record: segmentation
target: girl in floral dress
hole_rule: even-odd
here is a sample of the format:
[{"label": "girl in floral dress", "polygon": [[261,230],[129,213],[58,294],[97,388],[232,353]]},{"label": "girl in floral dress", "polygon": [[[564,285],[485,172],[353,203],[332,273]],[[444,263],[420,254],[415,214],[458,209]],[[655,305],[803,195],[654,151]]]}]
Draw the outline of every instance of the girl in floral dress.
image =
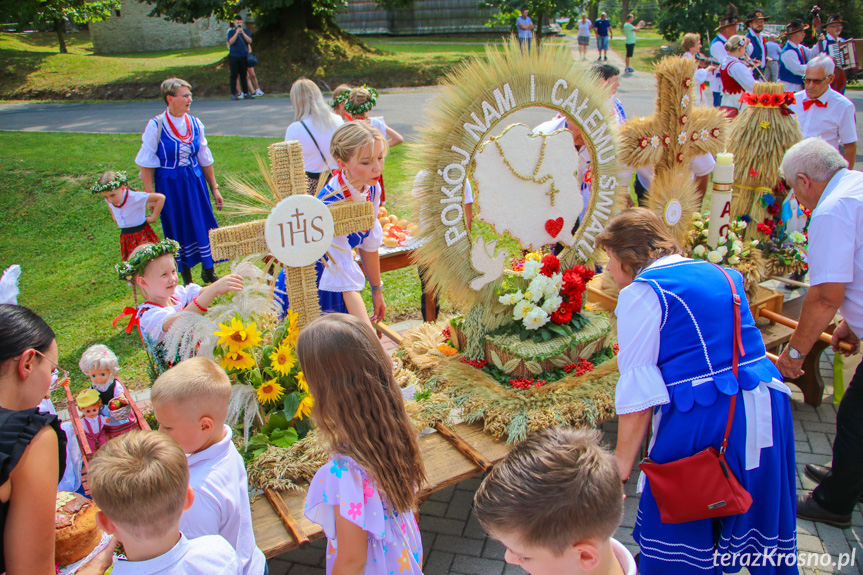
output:
[{"label": "girl in floral dress", "polygon": [[296,350],[314,400],[312,416],[332,451],[331,459],[317,471],[310,485],[305,506],[305,517],[322,526],[328,540],[326,556],[326,573],[361,572],[365,575],[422,574],[423,548],[414,510],[417,506],[416,490],[426,480],[415,429],[405,411],[400,391],[393,377],[391,360],[378,342],[370,326],[354,316],[338,313],[321,316],[300,333]]}]

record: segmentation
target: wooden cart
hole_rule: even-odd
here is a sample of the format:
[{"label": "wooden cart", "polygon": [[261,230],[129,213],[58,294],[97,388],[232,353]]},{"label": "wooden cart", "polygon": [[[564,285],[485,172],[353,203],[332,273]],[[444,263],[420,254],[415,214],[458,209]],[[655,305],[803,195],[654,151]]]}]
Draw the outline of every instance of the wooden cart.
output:
[{"label": "wooden cart", "polygon": [[[68,406],[67,408],[73,427],[74,433],[79,445],[82,456],[81,480],[86,494],[89,495],[89,491],[86,480],[89,468],[89,463],[95,453],[90,449],[76,405],[68,380],[63,385],[65,392]],[[137,421],[137,428],[143,430],[149,430],[150,428],[138,406],[134,400],[128,388],[124,384],[124,396],[128,401],[132,411]]]}]

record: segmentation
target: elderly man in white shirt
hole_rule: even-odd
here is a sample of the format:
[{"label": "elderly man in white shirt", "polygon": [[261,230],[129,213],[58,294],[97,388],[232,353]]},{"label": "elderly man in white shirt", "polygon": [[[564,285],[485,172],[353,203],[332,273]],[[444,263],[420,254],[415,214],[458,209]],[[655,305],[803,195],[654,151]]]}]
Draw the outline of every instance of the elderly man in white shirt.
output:
[{"label": "elderly man in white shirt", "polygon": [[[851,354],[838,348],[840,342],[847,342],[855,353],[859,352],[859,334],[863,334],[863,173],[847,169],[847,163],[834,147],[817,138],[808,138],[791,147],[784,156],[781,171],[802,205],[813,209],[810,223],[808,256],[811,287],[805,297],[798,326],[776,365],[786,378],[800,378],[805,357],[839,310],[843,317],[833,333],[833,349],[845,355]],[[811,494],[798,496],[798,517],[843,528],[850,527],[853,508],[863,493],[863,363],[849,383],[838,409],[832,468],[810,464],[805,469],[808,476],[821,483]]]},{"label": "elderly man in white shirt", "polygon": [[805,90],[795,93],[796,103],[788,106],[796,114],[804,138],[819,137],[835,148],[839,149],[849,165],[849,169],[854,169],[857,152],[858,135],[856,125],[856,111],[854,103],[830,87],[834,77],[835,65],[832,59],[822,54],[812,59],[806,66],[804,80]]}]

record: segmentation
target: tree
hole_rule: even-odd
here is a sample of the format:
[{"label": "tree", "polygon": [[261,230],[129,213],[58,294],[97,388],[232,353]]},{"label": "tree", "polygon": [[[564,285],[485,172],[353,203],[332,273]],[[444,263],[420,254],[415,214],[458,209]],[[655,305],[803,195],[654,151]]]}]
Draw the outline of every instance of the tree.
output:
[{"label": "tree", "polygon": [[19,0],[10,4],[5,8],[0,10],[0,16],[5,21],[15,21],[21,23],[31,23],[36,26],[53,25],[58,38],[60,53],[67,53],[64,34],[65,22],[69,21],[82,24],[87,22],[104,20],[108,18],[113,10],[119,7],[118,0]]},{"label": "tree", "polygon": [[545,17],[552,18],[567,16],[574,20],[580,17],[580,4],[573,0],[479,0],[477,5],[481,8],[498,8],[498,13],[489,21],[488,26],[504,26],[516,30],[516,18],[520,16],[520,11],[526,8],[535,25],[534,36],[538,50],[541,43],[542,27]]}]

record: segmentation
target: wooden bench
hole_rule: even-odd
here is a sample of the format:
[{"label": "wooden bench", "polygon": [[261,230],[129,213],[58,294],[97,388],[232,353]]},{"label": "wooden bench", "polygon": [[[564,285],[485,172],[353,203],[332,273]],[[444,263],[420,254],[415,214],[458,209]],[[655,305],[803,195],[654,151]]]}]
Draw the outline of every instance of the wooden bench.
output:
[{"label": "wooden bench", "polygon": [[[437,432],[422,436],[419,441],[425,465],[428,482],[420,492],[420,500],[424,499],[434,492],[482,473],[484,469],[455,447],[452,442]],[[256,542],[267,558],[272,558],[299,547],[298,543],[286,527],[266,497],[262,496],[256,498],[251,507],[254,533]],[[452,427],[452,431],[468,444],[490,464],[500,461],[511,449],[505,442],[482,431],[482,425],[461,423]],[[322,528],[306,519],[303,512],[306,495],[304,491],[272,492],[283,501],[301,530],[310,541],[324,536]]]}]

